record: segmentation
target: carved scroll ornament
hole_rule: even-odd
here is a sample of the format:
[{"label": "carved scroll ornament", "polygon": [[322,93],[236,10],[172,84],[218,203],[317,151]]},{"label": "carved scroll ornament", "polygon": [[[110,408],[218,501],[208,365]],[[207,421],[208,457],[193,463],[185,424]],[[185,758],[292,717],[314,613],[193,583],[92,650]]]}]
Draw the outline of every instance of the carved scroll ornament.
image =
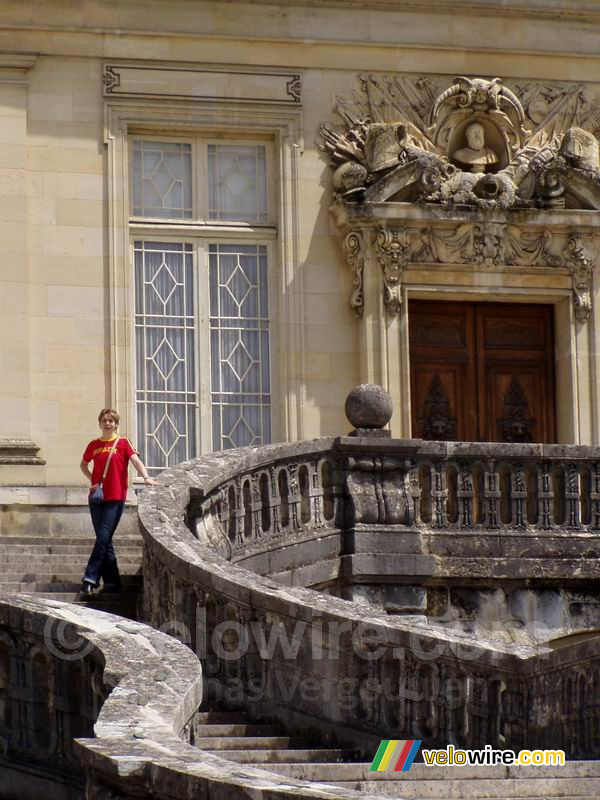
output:
[{"label": "carved scroll ornament", "polygon": [[347,262],[353,274],[353,289],[350,298],[350,305],[354,310],[357,317],[362,317],[364,308],[363,277],[364,268],[365,248],[364,239],[360,230],[352,230],[344,236],[343,247],[346,256]]}]

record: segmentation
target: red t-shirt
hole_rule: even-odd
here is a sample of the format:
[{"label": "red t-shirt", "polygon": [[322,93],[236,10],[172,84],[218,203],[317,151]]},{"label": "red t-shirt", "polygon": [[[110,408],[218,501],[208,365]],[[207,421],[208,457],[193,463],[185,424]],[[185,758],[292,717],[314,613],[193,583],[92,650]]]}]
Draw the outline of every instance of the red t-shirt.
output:
[{"label": "red t-shirt", "polygon": [[[120,437],[110,463],[106,477],[103,483],[104,500],[115,500],[122,501],[126,499],[128,484],[128,464],[131,456],[137,453],[129,440],[125,437]],[[83,455],[82,460],[87,463],[93,460],[92,479],[92,485],[101,482],[107,459],[114,443],[114,438],[106,441],[97,438],[88,444]]]}]

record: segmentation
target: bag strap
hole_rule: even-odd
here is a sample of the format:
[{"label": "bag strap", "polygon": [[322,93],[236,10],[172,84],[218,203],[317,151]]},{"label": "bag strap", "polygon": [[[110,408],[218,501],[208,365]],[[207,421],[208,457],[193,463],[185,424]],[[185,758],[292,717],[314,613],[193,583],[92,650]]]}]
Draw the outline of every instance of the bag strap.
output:
[{"label": "bag strap", "polygon": [[118,442],[121,437],[117,436],[108,456],[107,460],[102,477],[98,485],[102,485],[106,477],[112,457],[116,449]]}]

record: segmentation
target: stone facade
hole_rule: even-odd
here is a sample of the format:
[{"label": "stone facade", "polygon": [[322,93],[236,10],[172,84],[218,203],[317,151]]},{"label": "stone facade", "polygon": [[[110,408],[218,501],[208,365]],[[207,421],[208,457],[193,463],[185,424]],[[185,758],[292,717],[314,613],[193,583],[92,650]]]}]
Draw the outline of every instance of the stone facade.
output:
[{"label": "stone facade", "polygon": [[[97,409],[106,403],[120,408],[124,432],[137,440],[131,241],[142,232],[143,223],[130,224],[130,140],[139,134],[162,137],[207,134],[273,142],[269,177],[273,218],[271,301],[272,439],[276,441],[339,433],[343,425],[343,400],[352,386],[362,381],[384,384],[395,401],[394,435],[410,436],[406,299],[413,297],[544,301],[555,305],[558,439],[563,442],[592,443],[598,441],[595,298],[597,148],[595,143],[598,69],[594,56],[595,12],[582,16],[576,2],[560,8],[560,20],[570,19],[568,31],[561,30],[552,1],[526,15],[506,4],[466,3],[451,10],[461,24],[449,26],[446,6],[415,10],[402,2],[384,8],[335,1],[322,6],[287,3],[170,3],[168,18],[157,0],[142,22],[127,2],[110,11],[84,8],[75,22],[60,5],[7,3],[1,36],[5,52],[0,63],[4,146],[2,317],[1,481],[5,487],[81,485],[77,465],[84,441],[94,434]],[[464,208],[456,175],[474,175],[455,154],[465,149],[467,121],[479,120],[494,169]],[[209,417],[198,416],[197,453],[211,450]],[[365,206],[347,200],[365,168],[370,176]],[[472,46],[488,28],[498,34],[493,52]],[[209,354],[202,344],[197,355],[201,375],[206,373]],[[368,164],[348,155],[356,141]],[[388,167],[404,158],[401,177]],[[342,163],[333,179],[327,162]],[[172,226],[170,237],[183,236],[182,227]],[[339,194],[334,216],[327,209]],[[355,31],[369,31],[358,44]],[[566,56],[571,45],[579,58]]]}]

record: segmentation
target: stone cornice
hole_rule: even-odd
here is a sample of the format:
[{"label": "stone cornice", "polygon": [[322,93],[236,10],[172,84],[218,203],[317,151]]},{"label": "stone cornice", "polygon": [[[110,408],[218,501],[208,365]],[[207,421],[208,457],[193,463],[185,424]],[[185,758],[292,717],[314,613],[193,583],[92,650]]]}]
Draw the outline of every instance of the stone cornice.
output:
[{"label": "stone cornice", "polygon": [[581,0],[531,0],[527,2],[498,2],[498,0],[467,0],[463,2],[453,2],[453,0],[305,0],[299,3],[294,0],[245,0],[249,4],[291,7],[305,7],[357,8],[369,10],[430,13],[476,14],[508,17],[556,19],[576,19],[587,22],[600,21],[600,2],[581,2]]},{"label": "stone cornice", "polygon": [[40,449],[33,441],[20,439],[0,439],[0,465],[44,465],[46,461],[37,455]]},{"label": "stone cornice", "polygon": [[22,52],[0,51],[0,83],[13,83],[22,84],[26,83],[28,71],[37,63],[38,57],[38,53],[26,52]]}]

